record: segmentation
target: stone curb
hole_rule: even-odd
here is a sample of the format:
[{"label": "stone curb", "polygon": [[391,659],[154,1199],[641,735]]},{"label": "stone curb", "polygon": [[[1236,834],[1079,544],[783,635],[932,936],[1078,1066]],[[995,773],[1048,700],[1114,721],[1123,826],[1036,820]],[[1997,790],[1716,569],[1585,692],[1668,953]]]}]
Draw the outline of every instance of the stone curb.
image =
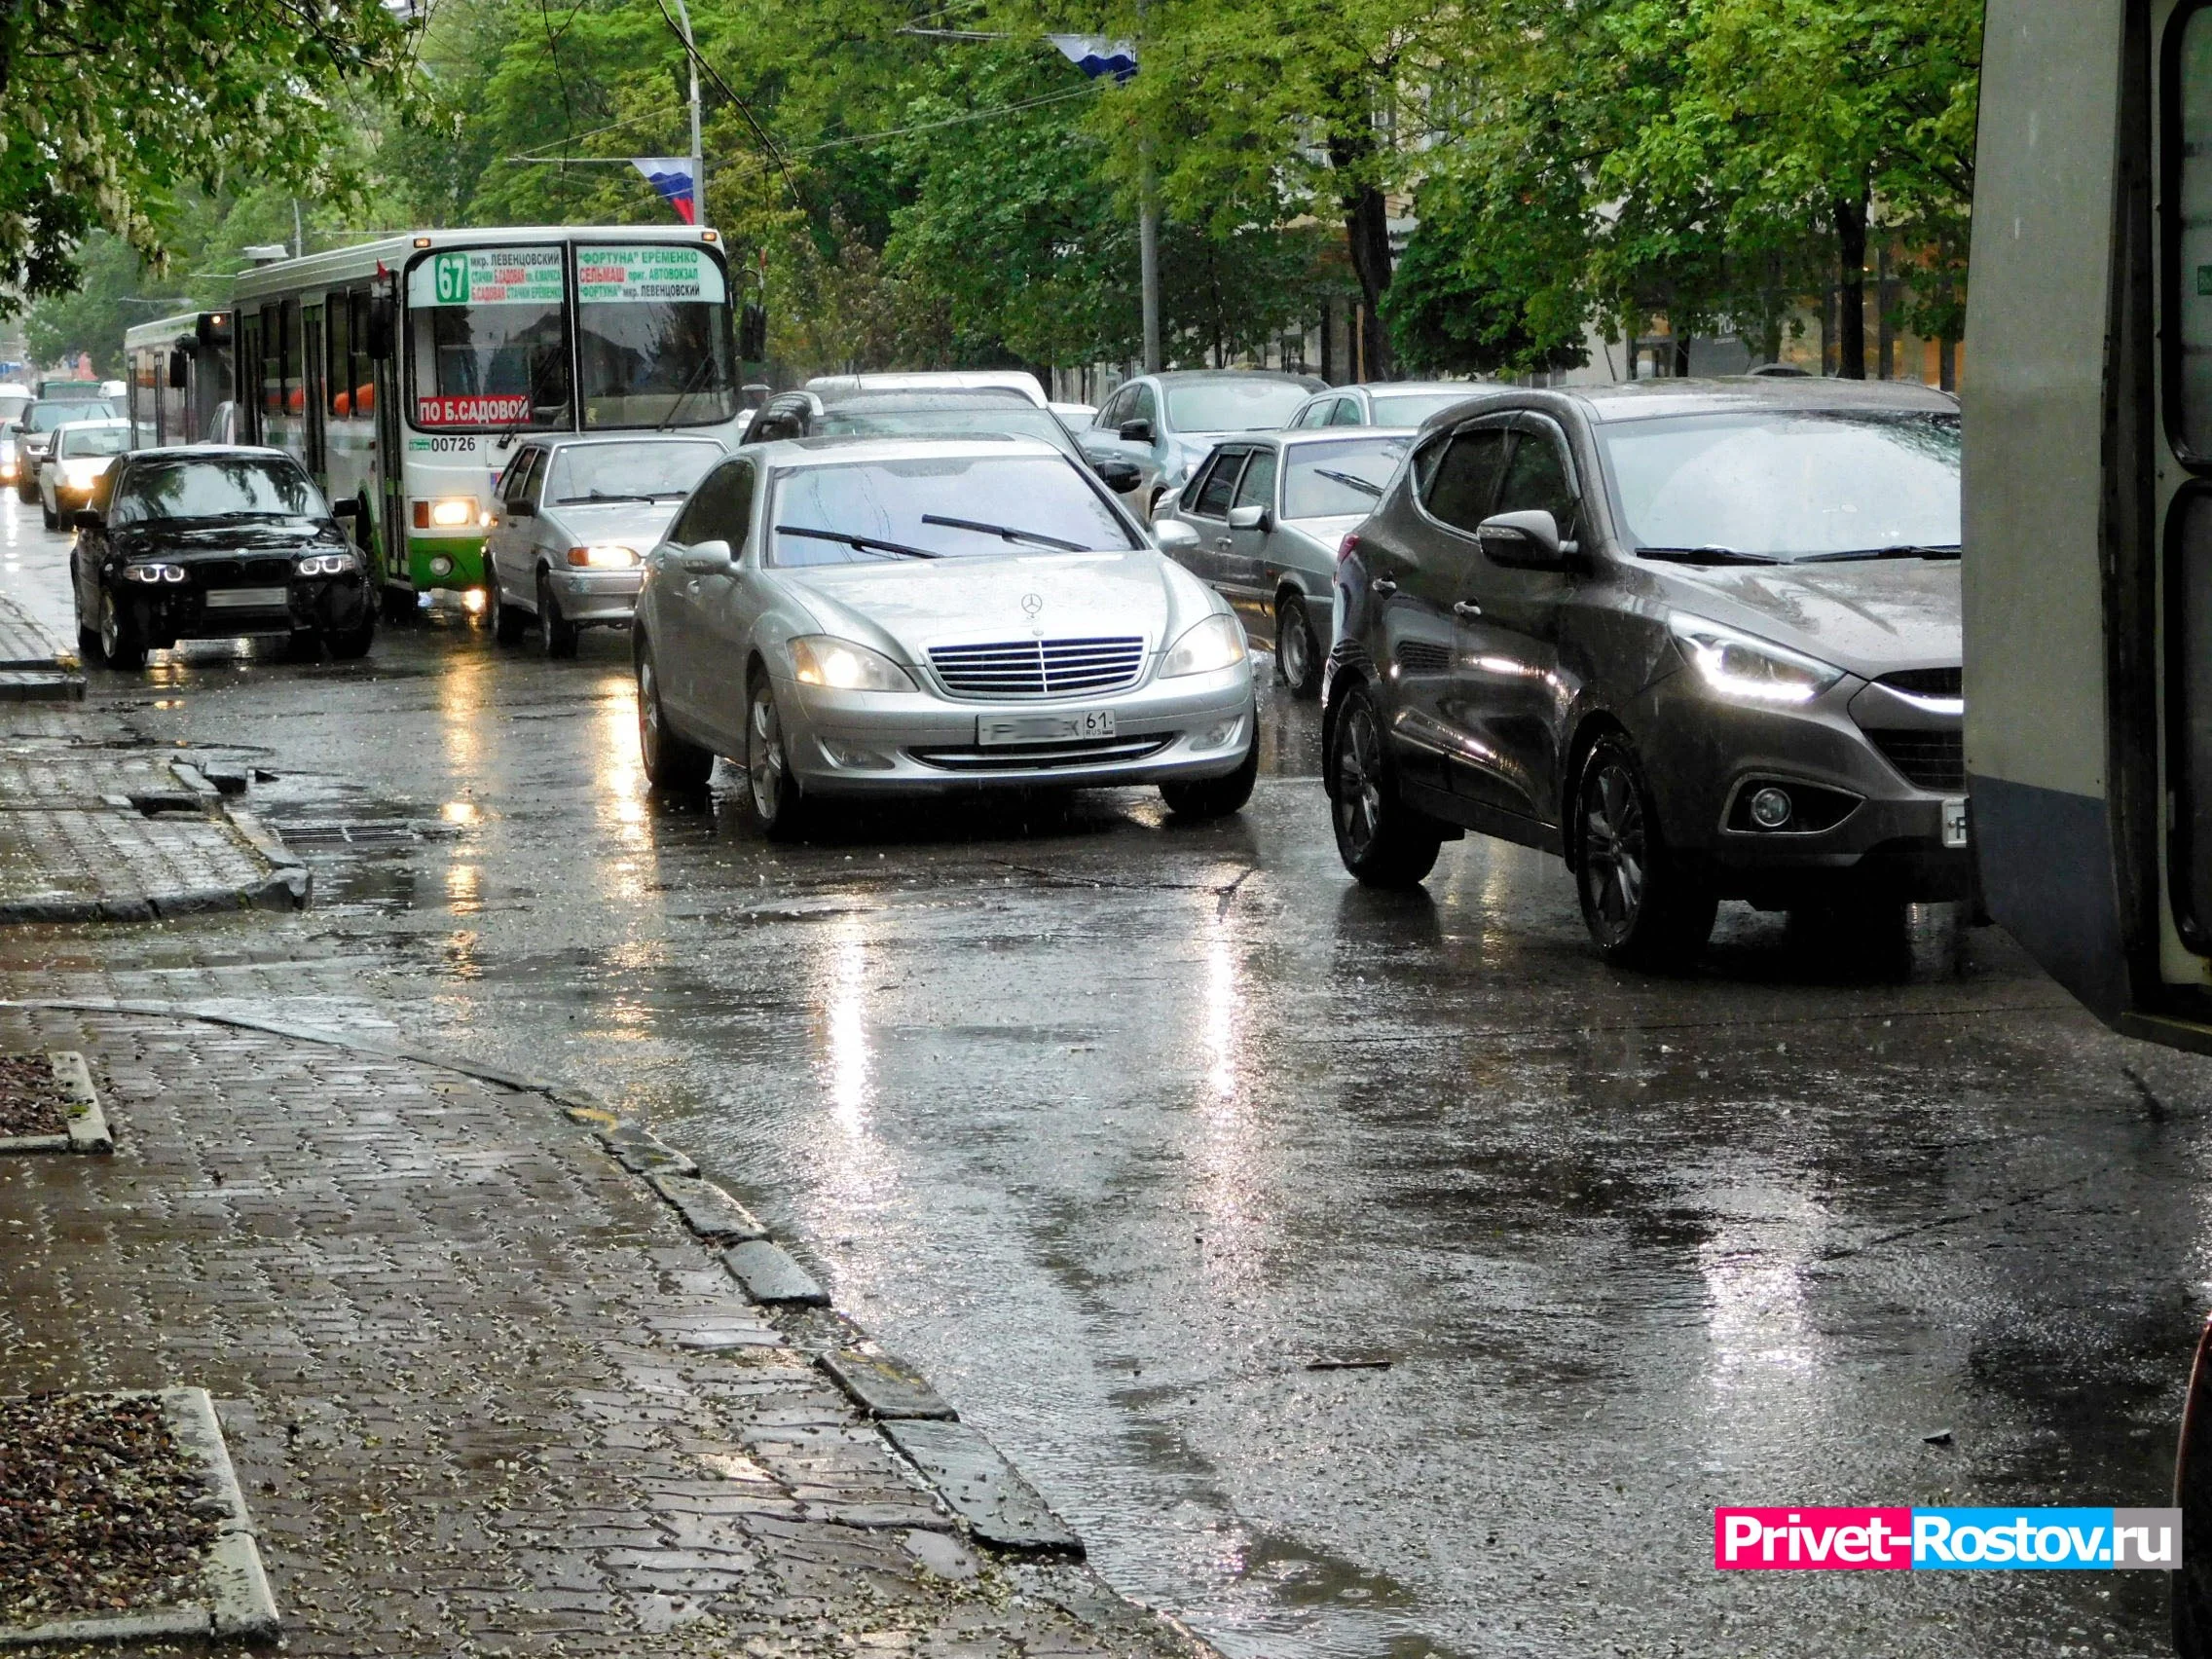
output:
[{"label": "stone curb", "polygon": [[280,1633],[280,1620],[261,1560],[252,1526],[209,1395],[199,1387],[174,1387],[143,1396],[159,1399],[169,1428],[182,1450],[199,1463],[209,1492],[201,1504],[218,1517],[218,1532],[202,1572],[210,1595],[205,1602],[180,1604],[149,1613],[55,1621],[36,1627],[0,1627],[0,1648],[51,1643],[132,1641],[183,1638],[275,1639]]},{"label": "stone curb", "polygon": [[[942,1419],[917,1413],[891,1417],[852,1392],[846,1356],[860,1357],[863,1335],[841,1313],[831,1315],[854,1337],[836,1349],[845,1378],[830,1365],[830,1352],[810,1351],[816,1366],[873,1418],[878,1432],[930,1492],[982,1542],[1013,1552],[1085,1558],[1084,1543],[993,1445],[944,1404]],[[0,1008],[125,1014],[203,1021],[449,1071],[514,1092],[536,1094],[564,1110],[572,1121],[595,1128],[595,1138],[690,1224],[690,1211],[663,1185],[675,1177],[709,1189],[750,1222],[754,1218],[719,1187],[696,1175],[696,1163],[639,1125],[621,1120],[590,1091],[431,1051],[373,1042],[339,1032],[182,1004],[67,999],[0,999]],[[769,1308],[796,1314],[830,1305],[828,1292],[762,1229],[761,1234],[719,1252],[724,1267],[752,1296],[753,1280],[730,1259],[738,1256],[765,1284],[808,1293],[752,1298]],[[897,1366],[906,1387],[918,1384],[930,1400],[944,1403],[919,1372]],[[1214,1651],[1193,1637],[1198,1652]]]},{"label": "stone curb", "polygon": [[86,694],[86,681],[83,675],[55,668],[27,669],[0,668],[0,703],[51,703],[82,701]]},{"label": "stone curb", "polygon": [[66,1098],[64,1133],[57,1135],[0,1137],[0,1154],[69,1153],[106,1154],[114,1150],[113,1141],[83,1055],[72,1051],[51,1051],[48,1055],[57,1086]]}]

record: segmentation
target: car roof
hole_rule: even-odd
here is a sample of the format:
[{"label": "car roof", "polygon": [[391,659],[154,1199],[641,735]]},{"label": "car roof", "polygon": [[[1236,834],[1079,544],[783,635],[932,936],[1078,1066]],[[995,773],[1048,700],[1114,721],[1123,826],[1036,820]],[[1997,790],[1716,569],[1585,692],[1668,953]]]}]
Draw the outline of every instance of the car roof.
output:
[{"label": "car roof", "polygon": [[204,443],[152,447],[129,452],[129,459],[206,459],[226,455],[233,455],[296,460],[288,451],[272,446]]},{"label": "car roof", "polygon": [[54,429],[57,432],[79,426],[129,427],[133,424],[127,418],[110,415],[75,422],[65,423]]},{"label": "car roof", "polygon": [[868,389],[854,395],[839,398],[824,408],[823,413],[865,413],[872,411],[898,411],[995,409],[1019,409],[1050,413],[1012,387],[943,387],[903,389]]},{"label": "car roof", "polygon": [[1143,377],[1164,385],[1186,384],[1201,381],[1246,382],[1260,380],[1297,385],[1315,392],[1326,389],[1316,377],[1298,375],[1282,371],[1251,369],[1195,370],[1165,371]]},{"label": "car roof", "polygon": [[547,433],[526,438],[526,442],[547,448],[562,448],[592,444],[676,442],[711,444],[718,448],[723,447],[718,438],[702,432],[690,432],[643,430],[638,431],[565,433]]},{"label": "car roof", "polygon": [[779,440],[749,446],[747,453],[762,457],[782,466],[799,466],[855,461],[929,459],[946,460],[990,458],[1014,454],[1070,460],[1066,452],[1039,438],[1014,435],[964,435],[956,437],[890,437],[831,435]]},{"label": "car roof", "polygon": [[1384,382],[1351,383],[1328,387],[1314,395],[1318,397],[1334,393],[1364,391],[1372,395],[1387,395],[1397,393],[1445,393],[1457,392],[1473,395],[1499,383],[1485,381],[1398,381]]},{"label": "car roof", "polygon": [[1288,447],[1297,447],[1357,439],[1384,439],[1407,440],[1419,435],[1419,427],[1385,425],[1346,426],[1303,428],[1260,435]]},{"label": "car roof", "polygon": [[1560,393],[1583,404],[1597,421],[1613,421],[1714,412],[1728,409],[1779,411],[1846,410],[1956,413],[1959,405],[1953,396],[1914,382],[1858,381],[1817,377],[1741,376],[1705,379],[1655,380],[1557,388]]}]

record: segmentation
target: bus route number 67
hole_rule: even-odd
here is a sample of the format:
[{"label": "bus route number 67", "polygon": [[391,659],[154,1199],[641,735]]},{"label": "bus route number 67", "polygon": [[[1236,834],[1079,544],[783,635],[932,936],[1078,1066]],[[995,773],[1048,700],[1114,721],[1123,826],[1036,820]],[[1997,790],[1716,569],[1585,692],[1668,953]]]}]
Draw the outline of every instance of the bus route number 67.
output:
[{"label": "bus route number 67", "polygon": [[441,304],[463,304],[470,298],[470,284],[466,253],[437,254],[434,259],[434,280],[436,300]]}]

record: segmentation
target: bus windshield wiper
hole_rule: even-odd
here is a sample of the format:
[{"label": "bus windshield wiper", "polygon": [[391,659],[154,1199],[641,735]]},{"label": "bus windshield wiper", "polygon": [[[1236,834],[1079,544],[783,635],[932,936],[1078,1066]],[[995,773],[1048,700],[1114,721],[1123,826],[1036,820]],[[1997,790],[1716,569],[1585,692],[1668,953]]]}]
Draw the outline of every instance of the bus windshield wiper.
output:
[{"label": "bus windshield wiper", "polygon": [[1768,555],[1743,552],[1717,543],[1694,547],[1640,547],[1635,550],[1638,557],[1701,566],[1746,565],[1771,566],[1783,561]]},{"label": "bus windshield wiper", "polygon": [[1921,559],[1949,560],[1962,558],[1962,547],[1958,544],[1907,544],[1899,543],[1874,548],[1844,550],[1807,555],[1797,559],[1795,563],[1825,563],[1915,558]]},{"label": "bus windshield wiper", "polygon": [[1367,479],[1330,468],[1315,468],[1315,475],[1352,488],[1372,497],[1380,498],[1382,493],[1382,487]]},{"label": "bus windshield wiper", "polygon": [[923,514],[921,522],[932,525],[968,530],[988,535],[995,535],[1009,541],[1021,540],[1070,552],[1090,550],[1082,544],[1042,534],[1001,525],[933,514]]},{"label": "bus windshield wiper", "polygon": [[879,550],[901,556],[928,559],[943,557],[940,553],[893,541],[851,533],[843,533],[809,527],[776,525],[774,534],[843,543],[861,551]]},{"label": "bus windshield wiper", "polygon": [[707,372],[718,365],[711,350],[695,366],[667,413],[655,426],[654,431],[667,431],[672,427],[678,415],[694,391],[698,390]]}]

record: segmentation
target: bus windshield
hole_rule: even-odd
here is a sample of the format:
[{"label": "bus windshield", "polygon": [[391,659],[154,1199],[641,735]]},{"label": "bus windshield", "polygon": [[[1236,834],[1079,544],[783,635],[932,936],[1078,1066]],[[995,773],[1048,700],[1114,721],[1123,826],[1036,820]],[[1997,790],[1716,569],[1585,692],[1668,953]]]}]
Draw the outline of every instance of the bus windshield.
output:
[{"label": "bus windshield", "polygon": [[577,247],[577,321],[585,429],[697,425],[728,422],[739,405],[726,279],[719,261],[702,246],[676,243]]},{"label": "bus windshield", "polygon": [[538,429],[569,426],[571,400],[565,274],[559,245],[444,250],[425,255],[411,268],[408,278],[410,413],[415,426],[432,430]]}]

